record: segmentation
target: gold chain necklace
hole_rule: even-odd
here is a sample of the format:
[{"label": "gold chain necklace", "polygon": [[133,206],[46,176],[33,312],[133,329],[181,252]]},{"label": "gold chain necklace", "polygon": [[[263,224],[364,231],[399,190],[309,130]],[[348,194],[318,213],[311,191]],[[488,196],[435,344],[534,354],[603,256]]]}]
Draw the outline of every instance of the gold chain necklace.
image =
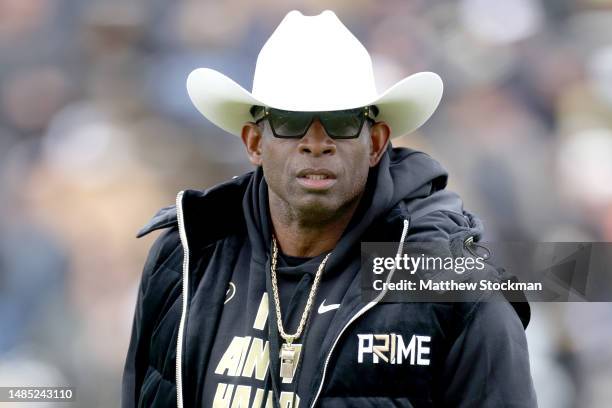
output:
[{"label": "gold chain necklace", "polygon": [[301,335],[315,296],[323,270],[331,252],[327,254],[319,266],[316,273],[298,328],[294,334],[287,334],[284,329],[282,320],[279,293],[277,283],[276,269],[278,253],[278,249],[275,236],[273,234],[272,241],[271,279],[272,283],[278,329],[281,336],[285,341],[282,345],[279,356],[281,361],[280,374],[283,379],[291,379],[298,359],[298,349],[291,343]]}]

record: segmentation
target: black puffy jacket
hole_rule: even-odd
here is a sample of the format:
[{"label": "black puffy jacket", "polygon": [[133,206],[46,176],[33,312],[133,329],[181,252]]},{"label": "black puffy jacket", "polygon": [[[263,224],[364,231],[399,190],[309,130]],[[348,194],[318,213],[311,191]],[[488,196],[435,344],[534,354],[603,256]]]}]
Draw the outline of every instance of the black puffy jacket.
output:
[{"label": "black puffy jacket", "polygon": [[[357,277],[348,288],[319,349],[311,388],[298,404],[304,407],[536,407],[537,403],[531,379],[525,330],[529,321],[528,303],[490,302],[437,303],[380,303],[363,301]],[[125,364],[122,394],[122,407],[203,407],[202,391],[205,369],[215,337],[215,329],[222,311],[233,265],[239,251],[253,238],[247,221],[251,195],[266,184],[259,169],[206,191],[186,190],[178,194],[176,204],[161,209],[139,233],[139,238],[154,230],[165,229],[155,242],[145,263],[134,318],[132,336]],[[482,224],[474,215],[465,210],[459,197],[445,189],[447,174],[440,165],[424,153],[408,149],[389,149],[368,183],[375,186],[365,207],[378,209],[376,213],[362,212],[362,228],[355,227],[338,243],[345,254],[362,239],[396,241],[403,235],[406,242],[415,241],[447,240],[455,247],[463,248],[470,237],[477,241],[482,236]],[[427,359],[406,361],[402,364],[373,364],[372,359],[359,361],[359,335],[401,335],[406,345],[412,340],[413,356],[421,349]],[[263,250],[252,254],[269,268],[268,248],[265,243]],[[330,268],[343,267],[346,260],[340,256],[330,260]],[[260,225],[259,233],[265,236],[270,232]]]}]

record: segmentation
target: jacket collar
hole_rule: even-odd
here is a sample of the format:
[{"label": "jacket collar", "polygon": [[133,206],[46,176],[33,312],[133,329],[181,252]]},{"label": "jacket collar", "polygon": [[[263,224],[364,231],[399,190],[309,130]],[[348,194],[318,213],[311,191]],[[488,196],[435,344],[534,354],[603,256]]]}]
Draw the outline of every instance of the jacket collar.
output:
[{"label": "jacket collar", "polygon": [[[182,201],[183,213],[187,236],[190,243],[201,242],[205,244],[220,238],[237,229],[244,228],[244,219],[241,206],[243,194],[253,172],[249,172],[208,189],[201,190],[193,189],[184,190]],[[178,221],[176,203],[160,209],[137,233],[136,238],[142,237],[153,231],[178,225]]]},{"label": "jacket collar", "polygon": [[[182,202],[187,238],[190,243],[202,247],[234,232],[246,231],[242,206],[242,199],[253,172],[249,172],[208,189],[199,190],[195,189],[184,190]],[[400,203],[370,227],[366,233],[369,240],[379,240],[384,236],[398,236],[401,232],[401,221],[409,217],[404,202]],[[140,238],[154,231],[178,225],[176,203],[162,208],[137,232],[136,237]]]}]

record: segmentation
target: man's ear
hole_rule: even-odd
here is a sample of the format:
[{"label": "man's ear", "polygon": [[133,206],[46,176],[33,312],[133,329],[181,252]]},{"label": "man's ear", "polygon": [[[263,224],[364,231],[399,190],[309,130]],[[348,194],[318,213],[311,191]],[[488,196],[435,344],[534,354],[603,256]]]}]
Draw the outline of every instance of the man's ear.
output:
[{"label": "man's ear", "polygon": [[255,123],[251,122],[246,122],[243,127],[241,134],[241,138],[246,148],[249,159],[252,164],[256,166],[261,166],[262,162],[262,147],[263,135],[261,129]]},{"label": "man's ear", "polygon": [[370,167],[376,166],[380,160],[383,154],[386,150],[390,139],[390,135],[391,131],[389,126],[384,122],[376,122],[370,129],[371,146],[369,160],[370,158]]}]

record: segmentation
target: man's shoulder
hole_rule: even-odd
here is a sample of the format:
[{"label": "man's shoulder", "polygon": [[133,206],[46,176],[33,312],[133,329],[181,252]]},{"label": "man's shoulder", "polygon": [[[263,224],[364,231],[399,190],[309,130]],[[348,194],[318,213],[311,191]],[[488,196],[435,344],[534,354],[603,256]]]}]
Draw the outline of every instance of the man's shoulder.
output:
[{"label": "man's shoulder", "polygon": [[441,240],[450,241],[456,238],[465,238],[472,237],[473,241],[478,241],[484,233],[484,226],[481,219],[475,214],[464,207],[463,201],[458,193],[445,189],[434,192],[428,196],[415,198],[402,202],[409,217],[411,226],[408,240],[417,241],[436,241]]},{"label": "man's shoulder", "polygon": [[455,213],[461,214],[464,210],[463,205],[463,201],[459,194],[453,191],[446,189],[442,189],[433,192],[425,197],[418,197],[409,199],[404,201],[407,211],[411,214],[411,218],[415,220],[423,216],[436,211]]},{"label": "man's shoulder", "polygon": [[[198,213],[210,217],[226,212],[229,204],[235,204],[241,202],[243,192],[252,175],[251,171],[218,184],[206,189],[189,189],[183,190],[184,195],[199,208]],[[175,203],[159,209],[137,233],[136,238],[142,237],[153,231],[173,226],[178,225],[177,204]]]},{"label": "man's shoulder", "polygon": [[148,234],[153,231],[173,226],[178,224],[177,212],[176,208],[176,204],[173,204],[162,208],[157,211],[149,220],[137,233],[136,237],[140,238]]},{"label": "man's shoulder", "polygon": [[183,251],[177,224],[173,225],[164,230],[155,240],[151,246],[145,263],[143,279],[147,280],[158,274],[161,269],[173,272],[171,275],[181,276],[182,272]]}]

